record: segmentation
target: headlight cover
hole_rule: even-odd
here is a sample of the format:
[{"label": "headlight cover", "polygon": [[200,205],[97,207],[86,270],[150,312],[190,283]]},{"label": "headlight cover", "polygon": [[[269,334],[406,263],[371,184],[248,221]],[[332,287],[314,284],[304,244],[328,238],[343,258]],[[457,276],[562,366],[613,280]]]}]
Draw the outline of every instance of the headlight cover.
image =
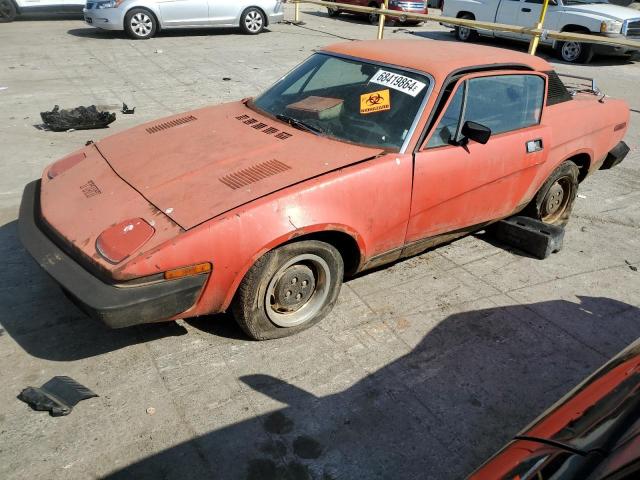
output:
[{"label": "headlight cover", "polygon": [[155,229],[141,218],[134,218],[120,223],[104,230],[98,237],[96,241],[96,251],[104,258],[111,263],[115,264],[119,263],[128,257],[135,251],[147,242],[155,234]]},{"label": "headlight cover", "polygon": [[99,9],[117,8],[124,0],[106,0],[108,1],[99,2],[96,4],[96,8]]},{"label": "headlight cover", "polygon": [[617,34],[621,33],[622,28],[623,24],[621,21],[613,20],[605,20],[601,22],[600,31],[602,33],[613,33]]}]

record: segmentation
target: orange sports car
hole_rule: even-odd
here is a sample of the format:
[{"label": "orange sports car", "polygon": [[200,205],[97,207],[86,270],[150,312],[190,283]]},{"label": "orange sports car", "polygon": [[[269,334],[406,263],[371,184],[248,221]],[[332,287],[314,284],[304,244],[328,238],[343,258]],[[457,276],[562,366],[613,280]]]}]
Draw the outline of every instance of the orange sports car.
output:
[{"label": "orange sports car", "polygon": [[22,244],[82,309],[114,328],[231,310],[241,327],[256,340],[293,334],[320,321],[335,304],[344,276],[410,256],[519,212],[552,224],[564,225],[569,217],[579,183],[592,172],[618,164],[629,150],[622,140],[628,127],[629,109],[624,101],[606,97],[593,88],[568,89],[548,63],[537,57],[490,47],[418,40],[344,42],[320,50],[257,97],[171,116],[125,131],[86,146],[46,168],[41,179],[26,185],[20,211],[19,228]]}]

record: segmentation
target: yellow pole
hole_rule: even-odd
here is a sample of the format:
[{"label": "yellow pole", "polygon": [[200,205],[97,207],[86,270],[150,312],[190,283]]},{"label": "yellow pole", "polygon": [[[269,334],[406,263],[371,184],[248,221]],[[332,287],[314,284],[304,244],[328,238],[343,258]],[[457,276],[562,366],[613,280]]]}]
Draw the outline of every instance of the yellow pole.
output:
[{"label": "yellow pole", "polygon": [[295,24],[299,24],[300,22],[300,6],[299,2],[296,2],[295,5],[295,9],[294,22]]},{"label": "yellow pole", "polygon": [[[379,16],[379,20],[377,37],[378,41],[383,39],[384,31],[385,16],[384,14],[380,14]],[[388,10],[388,4],[389,0],[384,0],[384,8]]]},{"label": "yellow pole", "polygon": [[[542,29],[546,14],[549,2],[549,0],[544,0],[544,1],[538,22],[535,27],[537,29]],[[541,34],[537,34],[532,37],[529,47],[528,53],[534,56],[539,43],[540,35]]]}]

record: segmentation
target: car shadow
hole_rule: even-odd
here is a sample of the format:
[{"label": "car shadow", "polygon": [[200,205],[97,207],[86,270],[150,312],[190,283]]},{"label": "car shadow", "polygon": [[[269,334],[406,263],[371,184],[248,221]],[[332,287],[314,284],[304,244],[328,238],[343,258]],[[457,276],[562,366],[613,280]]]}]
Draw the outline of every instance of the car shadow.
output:
[{"label": "car shadow", "polygon": [[[205,36],[209,37],[235,35],[242,36],[243,38],[249,36],[242,33],[239,28],[191,28],[189,29],[171,29],[159,31],[154,38],[187,37],[185,36],[194,37]],[[76,28],[68,30],[67,34],[78,37],[85,38],[108,39],[124,39],[131,40],[124,31],[110,30],[105,30],[88,26],[83,28]],[[259,36],[271,32],[266,28]]]},{"label": "car shadow", "polygon": [[[560,300],[523,305],[511,305],[452,314],[430,330],[409,353],[388,363],[347,388],[329,388],[330,394],[318,395],[280,379],[265,374],[242,375],[238,380],[246,386],[249,404],[267,398],[260,412],[242,421],[213,430],[138,461],[108,475],[105,479],[151,479],[214,478],[255,480],[402,479],[456,479],[463,478],[577,383],[640,335],[640,309],[609,298],[581,297],[579,304]],[[207,402],[206,393],[182,406],[197,416]],[[193,420],[200,428],[218,414],[226,420],[229,413],[210,411]],[[408,322],[385,333],[402,336],[404,328],[425,328]],[[319,373],[328,366],[317,364]]]},{"label": "car shadow", "polygon": [[26,13],[20,14],[15,18],[14,22],[37,21],[66,20],[83,20],[84,16],[81,10],[76,13],[54,13],[50,12],[46,13],[45,12],[37,13]]},{"label": "car shadow", "polygon": [[109,329],[101,323],[88,317],[67,299],[59,287],[36,263],[23,248],[19,241],[17,231],[17,220],[0,227],[0,267],[4,273],[0,280],[0,303],[3,307],[0,316],[0,324],[6,333],[29,354],[35,357],[55,361],[71,361],[90,357],[138,344],[148,342],[165,337],[183,335],[187,333],[186,329],[175,322],[145,325],[116,330]]}]

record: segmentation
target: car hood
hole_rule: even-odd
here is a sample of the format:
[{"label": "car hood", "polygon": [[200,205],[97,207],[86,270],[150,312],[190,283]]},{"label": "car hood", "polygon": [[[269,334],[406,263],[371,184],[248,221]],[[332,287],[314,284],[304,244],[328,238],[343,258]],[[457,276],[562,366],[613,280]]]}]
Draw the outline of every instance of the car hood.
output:
[{"label": "car hood", "polygon": [[638,10],[611,4],[585,4],[581,5],[565,5],[565,11],[577,12],[597,15],[609,19],[622,20],[622,21],[634,18],[636,19],[640,18],[640,13]]},{"label": "car hood", "polygon": [[114,172],[184,229],[188,229],[245,203],[316,176],[379,155],[383,150],[344,143],[295,129],[286,124],[255,112],[240,101],[177,115],[143,125],[109,137],[95,144]]}]

